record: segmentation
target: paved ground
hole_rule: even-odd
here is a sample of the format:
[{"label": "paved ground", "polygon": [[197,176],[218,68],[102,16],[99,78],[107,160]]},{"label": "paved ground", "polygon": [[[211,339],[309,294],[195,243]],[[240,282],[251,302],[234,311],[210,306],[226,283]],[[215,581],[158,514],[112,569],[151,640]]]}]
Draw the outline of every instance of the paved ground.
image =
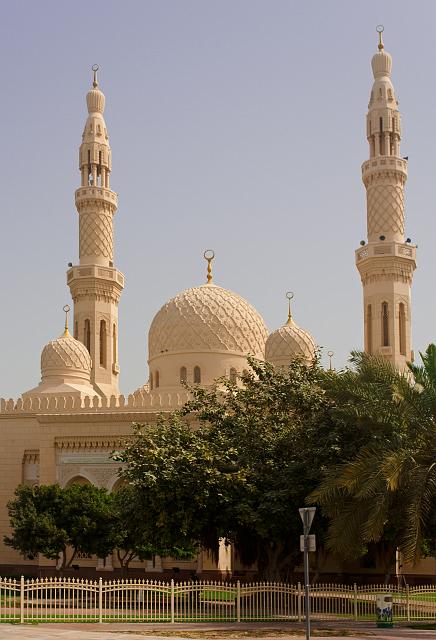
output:
[{"label": "paved ground", "polygon": [[[20,625],[0,624],[0,640],[16,639],[29,640],[172,640],[186,640],[190,637],[206,640],[219,638],[233,640],[239,637],[244,640],[256,639],[269,640],[301,640],[305,638],[303,626],[298,625],[243,624],[237,625],[170,625],[115,624],[54,624]],[[382,630],[376,629],[374,625],[357,625],[352,629],[344,624],[340,629],[352,631],[355,635],[349,637],[366,640],[428,640],[436,638],[436,631],[411,630],[403,627]],[[338,630],[338,625],[332,626],[330,633],[325,636],[321,630],[316,630],[315,638],[329,638],[329,640],[343,640],[344,635],[330,635],[334,629]],[[298,628],[298,636],[293,632]]]}]

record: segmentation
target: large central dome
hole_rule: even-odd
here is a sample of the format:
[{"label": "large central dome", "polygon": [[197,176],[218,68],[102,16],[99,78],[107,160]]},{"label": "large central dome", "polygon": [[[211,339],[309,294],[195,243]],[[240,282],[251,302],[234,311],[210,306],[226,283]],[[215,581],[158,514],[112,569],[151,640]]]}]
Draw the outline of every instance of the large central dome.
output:
[{"label": "large central dome", "polygon": [[267,329],[261,316],[248,302],[235,293],[210,283],[184,291],[168,301],[155,316],[149,331],[149,359],[168,353],[193,352],[215,352],[240,354],[245,356],[249,354],[260,359],[264,358],[265,343],[268,336]]}]

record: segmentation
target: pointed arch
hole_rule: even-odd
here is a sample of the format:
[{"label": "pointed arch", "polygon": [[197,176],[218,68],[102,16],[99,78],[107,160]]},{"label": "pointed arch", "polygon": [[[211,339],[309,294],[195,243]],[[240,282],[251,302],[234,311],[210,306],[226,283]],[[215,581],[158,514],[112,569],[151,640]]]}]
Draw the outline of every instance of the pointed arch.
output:
[{"label": "pointed arch", "polygon": [[117,365],[117,330],[116,325],[117,324],[113,323],[112,340],[112,353],[113,365]]},{"label": "pointed arch", "polygon": [[106,321],[101,319],[100,324],[100,333],[99,337],[100,341],[100,365],[106,368],[107,364],[107,336]]},{"label": "pointed arch", "polygon": [[85,319],[84,324],[84,344],[90,354],[91,351],[91,330],[90,321],[89,319]]},{"label": "pointed arch", "polygon": [[201,382],[201,370],[199,366],[195,366],[194,369],[194,383],[196,384],[200,384]]},{"label": "pointed arch", "polygon": [[372,307],[369,303],[366,310],[366,339],[367,337],[366,346],[366,350],[368,354],[371,354],[373,349],[372,346]]},{"label": "pointed arch", "polygon": [[183,365],[180,369],[180,382],[181,384],[185,384],[187,381],[187,368],[184,366]]},{"label": "pointed arch", "polygon": [[400,354],[406,357],[406,312],[405,305],[402,301],[399,305],[399,344]]},{"label": "pointed arch", "polygon": [[382,346],[386,347],[390,345],[389,326],[389,307],[387,302],[382,302],[381,312],[382,334]]}]

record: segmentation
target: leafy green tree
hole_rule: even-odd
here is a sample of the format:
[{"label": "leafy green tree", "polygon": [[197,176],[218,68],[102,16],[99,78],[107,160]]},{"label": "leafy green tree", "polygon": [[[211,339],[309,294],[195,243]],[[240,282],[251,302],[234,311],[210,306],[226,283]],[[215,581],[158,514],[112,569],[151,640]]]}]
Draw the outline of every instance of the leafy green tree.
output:
[{"label": "leafy green tree", "polygon": [[409,364],[410,375],[402,374],[384,359],[355,351],[350,359],[356,368],[333,378],[329,390],[335,402],[337,419],[355,425],[359,432],[363,430],[365,434],[357,455],[350,460],[330,468],[321,484],[311,495],[309,500],[316,500],[330,520],[328,539],[328,547],[345,557],[356,557],[362,554],[369,544],[375,542],[384,544],[386,555],[392,558],[397,546],[406,561],[416,561],[424,550],[434,549],[436,534],[436,346],[431,344],[422,357],[422,365]]},{"label": "leafy green tree", "polygon": [[144,498],[143,492],[134,486],[126,484],[113,494],[113,511],[115,518],[115,529],[114,544],[122,570],[127,571],[132,560],[137,559],[142,561],[153,559],[155,555],[176,557],[180,559],[192,558],[193,551],[192,547],[183,548],[176,546],[160,535],[161,531],[156,529],[156,524],[152,519],[156,514],[155,510],[150,512],[150,502]]},{"label": "leafy green tree", "polygon": [[[245,564],[257,562],[260,575],[271,579],[286,576],[301,559],[299,540],[302,527],[298,512],[308,494],[319,483],[323,469],[341,455],[341,445],[330,418],[331,403],[323,388],[326,374],[317,364],[309,367],[296,360],[286,371],[279,370],[265,363],[250,360],[253,372],[242,375],[242,387],[223,379],[212,389],[191,388],[193,398],[180,413],[160,418],[156,425],[136,425],[134,438],[117,457],[128,465],[121,475],[140,490],[150,529],[148,538],[165,540],[165,546],[193,554],[201,547],[216,551],[219,537],[234,544]],[[317,527],[321,543],[325,521],[317,517]]]},{"label": "leafy green tree", "polygon": [[45,485],[32,487],[21,485],[15,491],[16,498],[8,502],[8,509],[12,531],[11,535],[4,538],[5,543],[29,558],[35,558],[39,553],[50,559],[57,560],[61,558],[60,570],[63,570],[71,566],[78,552],[105,557],[113,550],[115,542],[115,520],[112,508],[112,498],[107,492],[92,485],[72,485],[63,489],[58,485]]}]

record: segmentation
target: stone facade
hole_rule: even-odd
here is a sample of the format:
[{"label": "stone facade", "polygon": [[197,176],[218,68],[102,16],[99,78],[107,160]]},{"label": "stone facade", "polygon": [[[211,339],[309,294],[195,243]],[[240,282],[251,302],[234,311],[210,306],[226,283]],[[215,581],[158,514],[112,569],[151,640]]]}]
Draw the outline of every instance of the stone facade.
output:
[{"label": "stone facade", "polygon": [[411,288],[413,273],[416,267],[416,246],[405,240],[404,197],[404,188],[407,178],[407,159],[400,157],[401,122],[397,99],[391,80],[392,58],[385,50],[380,36],[379,51],[373,56],[372,63],[374,82],[371,92],[367,117],[367,135],[370,159],[362,164],[362,178],[367,194],[367,222],[368,244],[356,251],[356,264],[360,274],[363,288],[364,316],[364,347],[367,352],[382,355],[401,369],[405,369],[407,362],[414,359],[411,344]]},{"label": "stone facade", "polygon": [[[113,216],[117,209],[117,194],[110,189],[111,153],[106,125],[103,117],[105,98],[95,76],[92,88],[87,96],[88,115],[79,152],[80,185],[76,192],[76,205],[79,217],[79,264],[69,267],[67,278],[74,306],[71,336],[67,321],[64,333],[43,348],[41,360],[41,382],[17,400],[0,400],[0,462],[2,473],[0,488],[0,527],[3,533],[8,530],[7,503],[19,484],[91,482],[112,492],[118,481],[118,465],[108,455],[130,436],[132,422],[153,422],[159,412],[180,408],[188,399],[185,383],[208,385],[222,375],[235,380],[247,365],[247,355],[268,360],[277,366],[286,366],[295,356],[310,362],[315,353],[315,342],[311,335],[295,323],[289,310],[287,322],[269,336],[263,319],[249,303],[238,295],[213,283],[211,261],[208,256],[207,282],[178,294],[159,310],[151,325],[149,335],[149,378],[127,398],[118,393],[118,306],[124,285],[124,276],[114,265]],[[399,157],[400,118],[390,77],[391,59],[381,48],[372,61],[375,81],[368,114],[368,136],[371,158],[363,164],[363,179],[368,193],[368,243],[356,252],[356,261],[363,283],[365,311],[365,343],[367,350],[384,355],[401,367],[411,355],[410,336],[410,289],[415,263],[415,246],[404,241],[403,187],[407,176],[407,161]],[[172,570],[223,575],[240,567],[230,548],[221,545],[218,564],[205,552],[194,561],[182,563],[160,557],[149,563],[135,563],[136,569],[150,573]],[[6,573],[19,566],[21,571],[54,571],[54,563],[41,557],[37,562],[25,561],[0,538],[0,568]],[[81,568],[111,571],[117,567],[117,559],[77,558]],[[383,341],[383,330],[388,331],[387,345]]]}]

